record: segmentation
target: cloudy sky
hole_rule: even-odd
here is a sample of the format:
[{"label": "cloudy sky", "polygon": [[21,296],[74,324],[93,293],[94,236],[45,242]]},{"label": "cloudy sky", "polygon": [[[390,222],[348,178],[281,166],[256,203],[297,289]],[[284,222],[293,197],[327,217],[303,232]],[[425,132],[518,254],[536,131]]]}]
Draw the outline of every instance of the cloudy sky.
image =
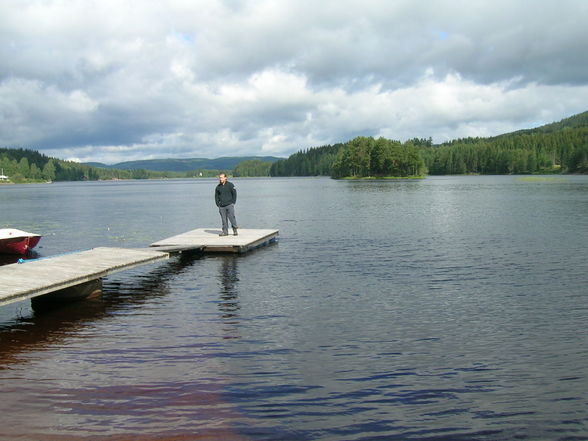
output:
[{"label": "cloudy sky", "polygon": [[432,137],[434,142],[469,136],[488,136],[549,123],[588,110],[588,0],[83,0],[1,0],[0,5],[0,147],[28,147],[59,158],[112,163],[127,160],[178,157],[183,158],[258,155],[286,156],[300,149],[346,141],[360,135],[401,140]]}]

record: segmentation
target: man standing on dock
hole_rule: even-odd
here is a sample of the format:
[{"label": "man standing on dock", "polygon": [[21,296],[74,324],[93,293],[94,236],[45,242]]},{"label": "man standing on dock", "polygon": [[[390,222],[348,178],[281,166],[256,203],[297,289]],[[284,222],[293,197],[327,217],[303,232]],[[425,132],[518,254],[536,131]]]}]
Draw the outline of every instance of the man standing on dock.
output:
[{"label": "man standing on dock", "polygon": [[234,236],[238,235],[237,228],[238,228],[235,216],[234,208],[237,198],[237,193],[234,184],[228,181],[225,173],[219,173],[219,183],[216,187],[215,192],[215,200],[217,207],[218,205],[222,223],[222,232],[219,236],[228,236],[228,221],[230,221]]}]

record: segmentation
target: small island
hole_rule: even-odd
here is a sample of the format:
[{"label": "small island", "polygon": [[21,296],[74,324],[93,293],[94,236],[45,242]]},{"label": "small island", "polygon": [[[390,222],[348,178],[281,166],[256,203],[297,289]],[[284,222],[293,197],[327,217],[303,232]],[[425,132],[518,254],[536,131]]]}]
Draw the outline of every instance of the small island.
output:
[{"label": "small island", "polygon": [[419,151],[410,141],[403,144],[398,141],[389,140],[382,137],[375,139],[371,137],[358,137],[345,144],[339,151],[332,166],[331,177],[337,179],[386,179],[409,178],[424,178],[427,172],[425,163]]}]

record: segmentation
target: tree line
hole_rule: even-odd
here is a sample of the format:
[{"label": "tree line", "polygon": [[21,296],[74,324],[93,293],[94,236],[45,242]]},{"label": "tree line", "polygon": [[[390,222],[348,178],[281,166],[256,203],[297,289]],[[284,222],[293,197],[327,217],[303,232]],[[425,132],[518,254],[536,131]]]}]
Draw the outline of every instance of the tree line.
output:
[{"label": "tree line", "polygon": [[96,167],[48,157],[36,151],[19,148],[0,148],[0,167],[12,182],[78,181],[85,180],[142,179],[213,177],[222,172],[236,176],[307,176],[358,177],[421,176],[427,173],[435,175],[452,174],[521,174],[544,173],[588,173],[588,111],[565,119],[533,129],[522,130],[494,137],[485,138],[471,137],[434,145],[431,138],[425,139],[414,138],[403,143],[383,138],[359,137],[347,142],[301,150],[282,160],[271,162],[249,160],[239,163],[234,170],[216,170],[200,169],[187,172],[157,171],[143,169],[127,170]]},{"label": "tree line", "polygon": [[270,169],[270,176],[330,176],[334,178],[387,177],[400,177],[423,176],[427,173],[424,160],[420,152],[421,147],[431,145],[431,139],[421,139],[415,138],[404,143],[383,138],[363,137],[359,136],[348,142],[302,150],[292,155],[287,159],[274,162]]},{"label": "tree line", "polygon": [[67,161],[49,157],[36,151],[20,148],[0,148],[0,168],[7,177],[14,183],[34,182],[114,180],[131,179],[154,179],[177,178],[208,177],[217,176],[220,170],[199,169],[186,172],[160,171],[141,169],[128,170],[94,167],[71,161]]},{"label": "tree line", "polygon": [[273,162],[270,168],[270,176],[326,176],[330,175],[333,164],[339,151],[343,144],[335,144],[333,145],[328,145],[306,149],[293,154],[286,159]]},{"label": "tree line", "polygon": [[300,151],[283,160],[273,163],[270,169],[270,176],[330,176],[334,177],[357,176],[409,176],[427,173],[435,175],[454,174],[522,174],[545,173],[588,173],[588,111],[565,119],[533,129],[527,129],[489,138],[470,137],[434,145],[431,138],[423,139],[415,138],[405,142],[359,137],[347,143],[323,146]]},{"label": "tree line", "polygon": [[270,175],[270,169],[273,162],[258,160],[245,160],[236,165],[232,172],[233,176],[238,177],[261,177]]},{"label": "tree line", "polygon": [[398,141],[389,140],[382,137],[375,139],[371,137],[358,137],[341,146],[331,168],[331,177],[336,178],[362,178],[371,177],[375,178],[396,177],[423,177],[426,173],[425,163],[420,153],[412,142],[402,143]]},{"label": "tree line", "polygon": [[569,127],[555,132],[538,131],[534,132],[524,131],[487,139],[479,138],[471,138],[453,141],[437,147],[423,149],[422,154],[430,174],[438,175],[451,174],[522,174],[545,173],[588,173],[588,127]]}]

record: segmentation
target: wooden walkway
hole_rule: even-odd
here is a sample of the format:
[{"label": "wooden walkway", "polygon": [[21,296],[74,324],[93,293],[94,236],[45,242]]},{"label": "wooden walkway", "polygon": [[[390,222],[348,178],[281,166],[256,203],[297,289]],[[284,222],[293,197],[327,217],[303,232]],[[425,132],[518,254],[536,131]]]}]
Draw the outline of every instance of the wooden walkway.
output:
[{"label": "wooden walkway", "polygon": [[90,250],[27,261],[8,265],[0,266],[0,306],[14,302],[41,295],[102,278],[110,274],[135,267],[169,258],[169,254],[156,251],[148,251],[118,248],[111,248],[103,247]]},{"label": "wooden walkway", "polygon": [[243,253],[277,240],[278,230],[252,229],[239,229],[239,235],[219,237],[220,230],[211,228],[209,229],[197,229],[153,243],[149,248],[133,249],[102,247],[50,257],[29,260],[24,262],[0,266],[0,306],[50,293],[103,278],[112,273],[170,258],[170,253],[180,253],[186,251]]}]

